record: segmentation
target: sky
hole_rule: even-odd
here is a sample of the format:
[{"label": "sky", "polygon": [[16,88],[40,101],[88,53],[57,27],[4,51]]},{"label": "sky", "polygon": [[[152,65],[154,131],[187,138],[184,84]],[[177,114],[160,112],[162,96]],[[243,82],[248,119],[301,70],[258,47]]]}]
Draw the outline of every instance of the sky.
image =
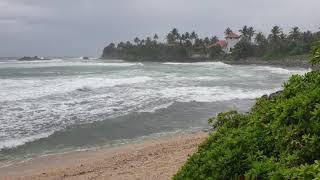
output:
[{"label": "sky", "polygon": [[136,37],[143,38],[157,33],[163,41],[166,33],[176,26],[180,32],[195,31],[202,36],[214,36],[223,37],[224,30],[228,27],[237,32],[243,25],[253,26],[258,31],[268,33],[273,25],[278,25],[288,32],[292,26],[298,26],[303,30],[318,31],[320,26],[320,0],[75,0],[74,0],[0,0],[0,57],[25,56],[100,56],[104,47],[112,42],[132,40]]}]

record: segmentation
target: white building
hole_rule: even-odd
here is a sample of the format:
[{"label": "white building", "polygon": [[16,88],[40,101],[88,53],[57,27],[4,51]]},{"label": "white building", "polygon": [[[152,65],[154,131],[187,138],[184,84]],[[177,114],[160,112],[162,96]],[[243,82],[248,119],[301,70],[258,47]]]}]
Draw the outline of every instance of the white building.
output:
[{"label": "white building", "polygon": [[231,53],[232,48],[234,48],[234,47],[240,40],[240,36],[232,32],[233,33],[229,33],[225,38],[225,40],[220,40],[214,44],[208,47],[209,48],[211,48],[215,46],[220,46],[224,52],[228,54]]},{"label": "white building", "polygon": [[231,49],[235,47],[234,46],[240,41],[240,36],[232,32],[230,33],[225,37],[226,41],[226,45],[227,44],[224,50],[227,53],[231,53]]}]

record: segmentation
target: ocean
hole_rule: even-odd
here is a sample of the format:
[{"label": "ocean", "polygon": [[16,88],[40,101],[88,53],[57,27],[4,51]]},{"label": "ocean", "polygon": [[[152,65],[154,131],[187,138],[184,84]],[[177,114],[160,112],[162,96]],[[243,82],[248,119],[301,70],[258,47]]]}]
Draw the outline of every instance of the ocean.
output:
[{"label": "ocean", "polygon": [[83,60],[76,58],[64,58],[44,61],[30,61],[4,60],[0,61],[0,161],[6,162],[35,156],[119,145],[154,137],[177,133],[190,132],[208,129],[207,118],[215,116],[221,111],[236,110],[243,112],[249,111],[256,98],[282,89],[282,85],[292,74],[303,74],[309,70],[252,65],[228,65],[221,62],[177,63],[169,62],[165,63],[147,62],[127,62],[119,60]]}]

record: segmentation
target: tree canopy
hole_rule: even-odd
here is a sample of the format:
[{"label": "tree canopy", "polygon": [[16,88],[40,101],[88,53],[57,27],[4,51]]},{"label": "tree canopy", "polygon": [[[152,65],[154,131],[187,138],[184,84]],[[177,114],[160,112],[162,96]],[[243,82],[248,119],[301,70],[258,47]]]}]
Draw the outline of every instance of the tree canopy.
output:
[{"label": "tree canopy", "polygon": [[145,39],[141,39],[138,37],[134,38],[133,43],[129,42],[124,43],[120,42],[116,45],[112,43],[105,47],[101,58],[109,59],[107,58],[116,58],[128,60],[160,60],[166,61],[171,59],[178,60],[187,60],[192,57],[193,54],[199,54],[203,58],[216,58],[222,56],[223,52],[221,48],[214,48],[210,49],[209,46],[217,42],[218,40],[217,36],[207,37],[200,38],[198,34],[195,31],[189,32],[180,33],[177,28],[173,28],[172,30],[168,32],[165,38],[165,42],[159,41],[159,36],[156,34],[154,34],[153,38],[147,37]]},{"label": "tree canopy", "polygon": [[288,34],[285,34],[279,26],[275,26],[271,29],[270,33],[267,37],[261,32],[255,33],[256,31],[251,27],[244,26],[239,32],[241,33],[241,39],[239,43],[233,48],[231,55],[235,60],[248,58],[253,57],[258,57],[262,59],[272,60],[290,56],[307,54],[309,53],[314,42],[318,41],[320,38],[319,32],[312,33],[311,31],[301,32],[300,27],[293,27]]},{"label": "tree canopy", "polygon": [[[238,60],[253,57],[257,57],[263,59],[278,59],[283,57],[307,54],[312,50],[312,45],[316,42],[320,40],[320,32],[301,31],[299,27],[293,27],[286,35],[283,31],[281,27],[277,26],[272,27],[269,34],[265,36],[262,32],[258,32],[252,27],[244,25],[239,31],[240,35],[240,40],[235,47],[231,49],[231,53],[227,54],[223,51],[223,47],[215,47],[214,44],[220,40],[217,36],[205,37],[200,37],[195,31],[189,32],[181,32],[176,28],[174,28],[166,34],[163,42],[156,33],[151,37],[146,37],[144,40],[137,37],[133,39],[133,42],[119,42],[117,45],[112,43],[105,47],[101,58],[118,58],[128,60],[162,60],[166,61],[174,59],[175,60],[183,60],[187,61],[193,57],[196,53],[202,59],[230,59]],[[232,28],[228,28],[224,31],[226,36],[233,32]]]}]

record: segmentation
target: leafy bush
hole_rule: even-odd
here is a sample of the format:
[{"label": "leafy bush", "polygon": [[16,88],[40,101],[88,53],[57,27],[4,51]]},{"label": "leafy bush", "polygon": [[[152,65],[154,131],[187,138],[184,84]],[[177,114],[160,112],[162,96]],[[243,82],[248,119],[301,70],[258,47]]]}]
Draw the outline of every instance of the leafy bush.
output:
[{"label": "leafy bush", "polygon": [[184,179],[276,179],[320,179],[320,160],[320,71],[314,71],[308,73],[303,76],[297,75],[292,76],[288,82],[284,84],[284,90],[271,97],[265,97],[259,98],[249,114],[241,114],[235,111],[225,113],[221,113],[215,118],[210,119],[209,122],[215,129],[206,141],[201,145],[196,153],[189,158],[187,162],[173,178],[177,180]]},{"label": "leafy bush", "polygon": [[318,43],[317,41],[312,49],[312,57],[310,63],[313,65],[318,65],[320,62],[320,40]]}]

